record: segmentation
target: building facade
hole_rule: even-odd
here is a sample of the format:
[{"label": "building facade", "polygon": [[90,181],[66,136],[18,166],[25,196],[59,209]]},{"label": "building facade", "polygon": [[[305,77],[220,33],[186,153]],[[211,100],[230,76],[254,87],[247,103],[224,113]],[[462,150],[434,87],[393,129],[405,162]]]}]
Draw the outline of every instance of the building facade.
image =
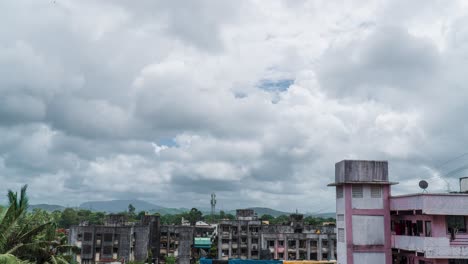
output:
[{"label": "building facade", "polygon": [[336,187],[337,233],[337,263],[344,264],[379,263],[390,264],[468,264],[468,236],[466,222],[468,215],[468,195],[464,189],[456,193],[429,193],[425,192],[414,194],[395,196],[391,196],[391,185],[396,183],[388,182],[388,163],[384,161],[366,161],[344,160],[335,165],[335,182],[329,185]]},{"label": "building facade", "polygon": [[304,224],[303,215],[299,214],[291,214],[289,224],[279,225],[272,225],[262,223],[251,209],[239,209],[236,213],[236,220],[224,220],[219,223],[218,230],[218,259],[226,260],[235,258],[242,259],[267,259],[290,260],[331,260],[335,259],[335,250],[336,239],[334,227],[316,227]]},{"label": "building facade", "polygon": [[103,225],[88,225],[84,224],[77,226],[71,226],[69,234],[69,244],[77,246],[80,250],[76,255],[75,260],[79,263],[87,264],[117,262],[140,261],[147,261],[150,253],[155,261],[159,256],[159,232],[160,224],[158,216],[144,216],[139,223],[129,223],[124,215],[110,215]]},{"label": "building facade", "polygon": [[[215,225],[208,225],[204,223],[198,223],[194,226],[184,225],[165,225],[161,226],[160,240],[159,263],[165,263],[166,257],[175,257],[178,263],[185,264],[191,263],[191,259],[198,258],[203,255],[198,248],[204,248],[201,250],[209,251],[211,246],[211,242],[214,238],[216,227]],[[201,245],[197,245],[198,240],[199,241],[204,244]],[[205,238],[203,240],[199,238]]]}]

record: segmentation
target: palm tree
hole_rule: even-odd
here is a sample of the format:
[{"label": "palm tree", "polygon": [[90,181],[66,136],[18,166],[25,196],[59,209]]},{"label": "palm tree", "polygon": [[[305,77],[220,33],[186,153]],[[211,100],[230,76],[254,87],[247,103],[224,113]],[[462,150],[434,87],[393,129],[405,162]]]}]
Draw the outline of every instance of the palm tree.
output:
[{"label": "palm tree", "polygon": [[[21,260],[30,260],[36,263],[45,263],[50,261],[50,263],[68,263],[61,260],[55,253],[59,250],[55,247],[57,243],[54,238],[55,234],[55,225],[49,221],[38,222],[33,216],[27,214],[28,200],[26,193],[27,185],[21,188],[20,196],[19,194],[10,190],[8,192],[9,206],[0,212],[0,264],[21,263],[26,263]],[[51,252],[45,255],[44,252]]]}]

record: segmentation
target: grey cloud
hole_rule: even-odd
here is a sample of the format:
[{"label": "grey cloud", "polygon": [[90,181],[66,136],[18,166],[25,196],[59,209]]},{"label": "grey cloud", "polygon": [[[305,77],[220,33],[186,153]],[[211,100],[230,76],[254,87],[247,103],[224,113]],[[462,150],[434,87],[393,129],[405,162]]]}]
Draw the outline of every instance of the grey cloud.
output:
[{"label": "grey cloud", "polygon": [[394,103],[398,103],[391,100],[399,96],[404,96],[398,92],[400,91],[408,95],[432,85],[440,73],[441,63],[440,55],[434,44],[429,40],[412,36],[402,28],[375,28],[373,33],[368,36],[365,40],[357,41],[342,49],[330,49],[322,58],[318,70],[320,83],[326,92],[338,97],[354,97],[371,98],[384,101],[388,99]]},{"label": "grey cloud", "polygon": [[[5,1],[0,4],[0,14],[4,26],[0,27],[0,164],[1,192],[28,182],[34,201],[77,205],[80,201],[139,198],[174,207],[208,206],[209,192],[217,191],[221,208],[228,209],[244,206],[269,206],[289,211],[294,203],[302,211],[333,210],[333,193],[324,186],[333,180],[333,163],[345,158],[389,159],[392,179],[404,182],[397,192],[412,191],[413,178],[431,178],[435,165],[464,150],[467,126],[464,115],[467,95],[465,67],[466,11],[439,2],[445,9],[432,11],[425,7],[419,15],[418,1],[399,16],[400,5],[366,3],[300,2],[287,6],[268,2],[172,1],[79,1],[57,0],[55,4],[49,1]],[[257,88],[258,82],[265,80],[293,79],[287,90],[272,94]],[[431,17],[447,21],[441,34]],[[55,184],[53,192],[45,191],[51,182]],[[236,98],[233,93],[243,94],[242,98]]]}]

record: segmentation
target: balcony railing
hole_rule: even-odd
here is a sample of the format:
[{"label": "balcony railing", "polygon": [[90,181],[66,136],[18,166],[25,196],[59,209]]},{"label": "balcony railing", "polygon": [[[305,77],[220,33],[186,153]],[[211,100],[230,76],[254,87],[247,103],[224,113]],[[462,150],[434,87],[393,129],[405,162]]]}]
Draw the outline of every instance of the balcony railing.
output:
[{"label": "balcony railing", "polygon": [[464,246],[460,246],[450,245],[450,239],[446,237],[428,237],[408,236],[404,236],[392,235],[392,247],[397,249],[401,249],[410,251],[423,252],[427,258],[445,258],[464,259],[468,258],[468,247]]}]

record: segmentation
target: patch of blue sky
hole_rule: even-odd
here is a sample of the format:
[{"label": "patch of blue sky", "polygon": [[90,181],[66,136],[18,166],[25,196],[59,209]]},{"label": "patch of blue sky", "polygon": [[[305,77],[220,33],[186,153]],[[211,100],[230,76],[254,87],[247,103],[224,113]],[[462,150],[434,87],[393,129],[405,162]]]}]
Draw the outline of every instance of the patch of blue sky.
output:
[{"label": "patch of blue sky", "polygon": [[178,145],[174,138],[163,138],[159,140],[158,145],[161,146],[173,147],[177,147]]},{"label": "patch of blue sky", "polygon": [[290,86],[294,83],[294,79],[286,79],[274,80],[268,79],[264,79],[262,80],[261,80],[258,86],[261,89],[271,92],[282,92],[287,91]]}]

